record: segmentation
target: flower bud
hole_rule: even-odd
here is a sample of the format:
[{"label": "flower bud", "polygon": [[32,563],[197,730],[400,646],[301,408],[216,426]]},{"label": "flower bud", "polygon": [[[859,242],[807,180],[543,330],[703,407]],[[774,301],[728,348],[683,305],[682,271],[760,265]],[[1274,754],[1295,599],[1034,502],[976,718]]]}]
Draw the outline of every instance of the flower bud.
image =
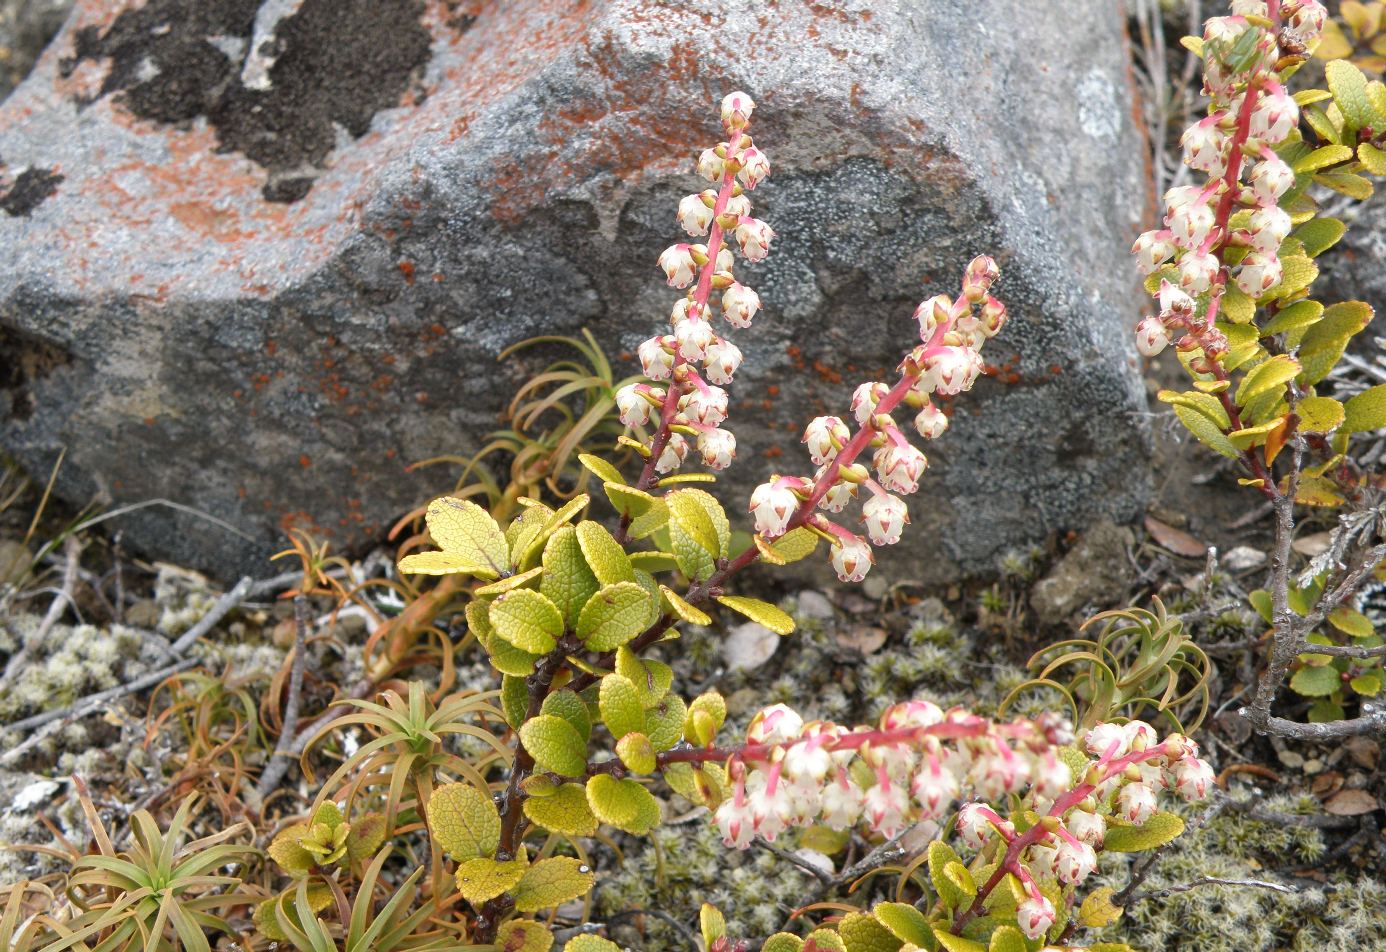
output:
[{"label": "flower bud", "polygon": [[1258,203],[1262,205],[1274,205],[1286,191],[1293,186],[1295,179],[1294,171],[1268,148],[1264,153],[1264,158],[1253,166],[1247,180]]},{"label": "flower bud", "polygon": [[[729,196],[725,204],[723,214],[733,219],[733,226],[742,218],[751,215],[752,207],[749,198],[743,194]],[[709,192],[708,194],[716,194]]]},{"label": "flower bud", "polygon": [[787,743],[797,738],[801,733],[804,723],[801,715],[785,704],[777,703],[764,708],[755,714],[747,729],[747,741],[753,744],[777,745]]},{"label": "flower bud", "polygon": [[1278,83],[1267,83],[1253,110],[1248,131],[1251,137],[1262,139],[1272,144],[1283,142],[1298,124],[1299,116],[1298,106],[1283,86]]},{"label": "flower bud", "polygon": [[1122,725],[1111,723],[1100,723],[1090,730],[1084,738],[1084,745],[1089,754],[1099,757],[1120,757],[1129,751],[1130,737]]},{"label": "flower bud", "polygon": [[753,262],[762,261],[767,255],[775,232],[763,221],[750,217],[741,219],[735,234],[742,253],[747,259]]},{"label": "flower bud", "polygon": [[802,441],[807,446],[811,460],[816,465],[823,466],[836,457],[838,451],[836,444],[845,444],[850,437],[850,431],[845,423],[837,416],[821,416],[812,420],[806,427]]},{"label": "flower bud", "polygon": [[1075,838],[1096,848],[1101,846],[1105,836],[1106,822],[1102,815],[1080,808],[1073,809],[1065,821],[1065,826]]},{"label": "flower bud", "polygon": [[[615,397],[621,422],[627,426],[632,427],[643,425],[648,421],[653,408],[649,401],[645,399],[640,388],[644,386],[640,384],[630,384],[619,389]],[[654,391],[662,394],[664,391]],[[647,391],[652,388],[645,387]]]},{"label": "flower bud", "polygon": [[983,337],[988,338],[994,337],[1004,326],[1008,319],[1008,313],[1004,303],[993,297],[988,297],[981,308],[978,324],[978,328]]},{"label": "flower bud", "polygon": [[748,123],[755,105],[752,99],[743,92],[737,91],[729,94],[724,97],[721,104],[721,118],[724,126],[729,132],[743,129]]},{"label": "flower bud", "polygon": [[1183,256],[1178,265],[1180,276],[1179,283],[1186,291],[1197,294],[1207,291],[1216,277],[1220,267],[1218,259],[1210,253],[1192,252]]},{"label": "flower bud", "polygon": [[1121,788],[1117,800],[1118,812],[1128,821],[1137,825],[1144,824],[1156,810],[1156,797],[1150,787],[1143,783],[1129,783]]},{"label": "flower bud", "polygon": [[855,390],[851,399],[850,407],[858,424],[864,426],[876,416],[876,406],[889,389],[884,383],[876,382],[868,382],[859,385]]},{"label": "flower bud", "polygon": [[1139,353],[1146,357],[1154,357],[1163,351],[1170,341],[1169,333],[1165,325],[1159,318],[1152,316],[1146,316],[1136,327],[1136,345]]},{"label": "flower bud", "polygon": [[893,837],[903,828],[905,815],[908,810],[908,801],[903,790],[893,783],[880,783],[865,792],[863,811],[867,820],[873,829],[887,838]]},{"label": "flower bud", "polygon": [[702,151],[697,163],[697,173],[706,180],[710,182],[719,182],[723,177],[725,169],[724,161],[712,148]]},{"label": "flower bud", "polygon": [[870,546],[859,537],[850,534],[850,538],[841,539],[841,545],[832,547],[830,561],[841,582],[859,582],[863,580],[874,562],[874,556]]},{"label": "flower bud", "polygon": [[714,427],[720,424],[726,417],[728,405],[728,393],[721,388],[713,385],[705,388],[692,388],[680,402],[680,408],[690,421]]},{"label": "flower bud", "polygon": [[671,336],[649,338],[643,342],[637,350],[644,374],[654,380],[662,380],[669,377],[674,361],[672,347],[675,341]]},{"label": "flower bud", "polygon": [[1190,167],[1213,176],[1221,176],[1226,170],[1226,160],[1224,154],[1227,139],[1218,128],[1218,122],[1223,118],[1219,113],[1206,118],[1191,126],[1185,131],[1180,140],[1184,151],[1183,162]]},{"label": "flower bud", "polygon": [[999,276],[999,269],[994,260],[984,255],[973,259],[968,265],[964,275],[962,286],[963,293],[969,302],[976,304],[986,299],[988,291]]},{"label": "flower bud", "polygon": [[690,245],[681,243],[671,246],[661,253],[658,260],[659,267],[665,272],[669,286],[686,289],[692,282],[695,274],[695,265]]},{"label": "flower bud", "polygon": [[1213,771],[1208,763],[1194,756],[1189,756],[1177,762],[1173,771],[1173,785],[1176,793],[1185,800],[1192,801],[1203,799],[1216,780]]},{"label": "flower bud", "polygon": [[1171,232],[1176,245],[1188,249],[1197,249],[1209,235],[1216,222],[1215,210],[1206,202],[1194,202],[1171,209],[1165,220],[1167,226]]},{"label": "flower bud", "polygon": [[938,295],[924,301],[915,308],[914,317],[919,326],[921,341],[926,344],[930,342],[939,326],[946,323],[951,318],[952,301],[947,295]]},{"label": "flower bud", "polygon": [[707,236],[713,217],[712,210],[706,206],[701,195],[689,195],[682,199],[679,205],[677,216],[680,225],[691,236]]},{"label": "flower bud", "polygon": [[1249,27],[1244,17],[1234,16],[1210,17],[1205,23],[1203,36],[1205,43],[1216,43],[1228,46],[1235,43]]},{"label": "flower bud", "polygon": [[786,531],[789,520],[798,508],[799,504],[798,498],[789,488],[776,485],[776,480],[761,484],[751,493],[749,511],[753,518],[756,531],[767,538],[776,538]]},{"label": "flower bud", "polygon": [[1195,308],[1195,302],[1192,297],[1175,285],[1167,280],[1162,280],[1159,291],[1160,313],[1161,319],[1187,319],[1193,315]]},{"label": "flower bud", "polygon": [[1016,912],[1018,925],[1026,937],[1033,940],[1040,939],[1053,925],[1056,919],[1055,910],[1050,900],[1042,896],[1028,898],[1019,904]]},{"label": "flower bud", "polygon": [[1166,232],[1148,231],[1138,236],[1130,251],[1137,259],[1138,270],[1145,276],[1154,272],[1175,253],[1176,246]]},{"label": "flower bud", "polygon": [[674,432],[669,434],[668,439],[655,465],[655,471],[662,474],[672,472],[680,467],[687,456],[689,449],[687,439],[680,433]]},{"label": "flower bud", "polygon": [[963,843],[973,850],[981,849],[994,833],[994,829],[982,806],[976,803],[968,803],[961,807],[956,818],[956,830]]},{"label": "flower bud", "polygon": [[918,489],[918,482],[927,466],[927,459],[923,453],[908,443],[889,440],[874,454],[872,462],[881,485],[888,490],[905,493],[915,493]]},{"label": "flower bud", "polygon": [[680,354],[685,360],[697,361],[705,359],[707,348],[715,341],[716,337],[709,323],[703,319],[690,317],[677,325],[675,332]]},{"label": "flower bud", "polygon": [[743,359],[741,351],[731,342],[721,338],[716,338],[705,349],[704,363],[705,375],[710,383],[721,385],[730,384]]},{"label": "flower bud", "polygon": [[926,403],[914,418],[914,426],[919,435],[926,439],[936,439],[945,432],[950,422],[948,417],[934,403]]},{"label": "flower bud", "polygon": [[755,147],[751,147],[741,151],[739,155],[740,169],[736,175],[745,189],[751,190],[770,173],[770,162],[764,153]]},{"label": "flower bud", "polygon": [[863,505],[863,514],[871,542],[875,545],[894,544],[899,541],[904,525],[909,522],[907,507],[903,500],[888,494],[874,494]]},{"label": "flower bud", "polygon": [[755,291],[738,283],[732,283],[722,295],[722,312],[725,319],[734,326],[740,328],[747,328],[751,326],[751,322],[761,305],[760,299]]},{"label": "flower bud", "polygon": [[1055,858],[1055,873],[1058,879],[1065,884],[1074,885],[1081,883],[1096,869],[1097,857],[1093,847],[1080,841],[1074,842],[1061,839],[1058,845]]},{"label": "flower bud", "polygon": [[1252,214],[1249,225],[1252,246],[1255,250],[1268,254],[1276,254],[1292,228],[1292,221],[1288,213],[1277,206],[1271,205],[1259,208]]},{"label": "flower bud", "polygon": [[1281,282],[1283,271],[1280,259],[1274,255],[1253,251],[1245,256],[1236,277],[1236,285],[1245,294],[1254,299],[1262,296]]}]

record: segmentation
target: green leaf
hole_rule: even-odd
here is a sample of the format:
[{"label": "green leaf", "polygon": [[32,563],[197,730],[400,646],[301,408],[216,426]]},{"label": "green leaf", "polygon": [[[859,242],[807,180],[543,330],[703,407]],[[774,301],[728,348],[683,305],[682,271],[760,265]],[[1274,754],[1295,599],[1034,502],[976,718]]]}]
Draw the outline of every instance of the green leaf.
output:
[{"label": "green leaf", "polygon": [[1301,383],[1311,386],[1325,378],[1339,360],[1350,338],[1368,325],[1373,315],[1372,307],[1362,301],[1338,302],[1326,308],[1322,320],[1307,329],[1299,343],[1299,356],[1304,369],[1301,375]]},{"label": "green leaf", "polygon": [[1256,611],[1267,624],[1272,623],[1273,616],[1272,601],[1270,593],[1262,588],[1250,593],[1249,600]]},{"label": "green leaf", "polygon": [[[264,937],[276,942],[288,942],[289,936],[280,926],[275,913],[276,905],[290,923],[301,929],[303,925],[299,918],[295,900],[296,888],[291,887],[275,897],[265,900],[257,905],[252,917],[257,928]],[[325,909],[334,902],[331,889],[325,882],[313,881],[308,884],[306,891],[309,909],[315,913]]]},{"label": "green leaf", "polygon": [[1157,396],[1161,402],[1175,406],[1186,406],[1200,413],[1221,429],[1230,428],[1230,419],[1221,401],[1213,395],[1194,391],[1179,392],[1168,390],[1160,390]]},{"label": "green leaf", "polygon": [[476,596],[488,596],[499,595],[521,587],[542,574],[542,568],[534,568],[519,574],[510,576],[477,588],[473,591]]},{"label": "green leaf", "polygon": [[872,912],[876,919],[900,941],[918,946],[926,946],[932,938],[932,931],[925,916],[911,904],[900,902],[879,902],[873,907]]},{"label": "green leaf", "polygon": [[1083,900],[1079,912],[1079,920],[1085,928],[1103,928],[1118,920],[1122,916],[1124,909],[1113,904],[1112,899],[1115,893],[1113,887],[1105,886],[1094,890]]},{"label": "green leaf", "polygon": [[1023,935],[1017,927],[1010,925],[1001,925],[992,932],[987,952],[1028,952],[1029,948]]},{"label": "green leaf", "polygon": [[1345,406],[1331,397],[1313,396],[1301,400],[1295,410],[1300,418],[1299,431],[1304,432],[1325,434],[1331,432],[1343,424],[1345,417]]},{"label": "green leaf", "polygon": [[700,932],[706,946],[710,947],[718,940],[723,938],[726,934],[726,924],[724,915],[714,906],[705,902],[700,907],[699,918]]},{"label": "green leaf", "polygon": [[[495,947],[504,952],[548,952],[554,942],[554,937],[551,931],[541,923],[526,919],[512,919],[502,924],[497,930]],[[570,949],[574,948],[570,941],[566,948]]]},{"label": "green leaf", "polygon": [[1370,143],[1361,143],[1358,147],[1357,157],[1371,174],[1379,177],[1386,176],[1386,152]]},{"label": "green leaf", "polygon": [[1345,416],[1343,427],[1345,433],[1368,432],[1386,427],[1386,384],[1378,384],[1350,398],[1345,405]]},{"label": "green leaf", "polygon": [[1347,122],[1357,129],[1375,124],[1374,113],[1367,91],[1367,79],[1359,69],[1347,60],[1334,60],[1325,64],[1325,78],[1334,99]]},{"label": "green leaf", "polygon": [[1305,108],[1302,112],[1304,118],[1321,140],[1338,143],[1342,138],[1342,134],[1338,127],[1321,107],[1311,105]]},{"label": "green leaf", "polygon": [[429,503],[425,518],[432,539],[442,550],[482,569],[479,575],[487,573],[497,578],[510,570],[509,550],[504,534],[491,516],[478,505],[467,500],[441,496]]},{"label": "green leaf", "polygon": [[554,692],[544,699],[541,709],[542,714],[558,716],[569,723],[578,733],[585,742],[589,740],[592,726],[591,717],[587,704],[574,691],[563,689]]},{"label": "green leaf", "polygon": [[935,936],[941,946],[948,952],[987,952],[987,947],[980,942],[953,935],[939,926],[933,926]]},{"label": "green leaf", "polygon": [[724,595],[716,598],[718,603],[739,613],[780,635],[788,635],[794,631],[795,625],[793,618],[774,605],[748,597]]},{"label": "green leaf", "polygon": [[964,900],[964,895],[954,882],[945,875],[945,870],[949,863],[959,862],[958,854],[946,843],[941,840],[935,840],[930,843],[927,854],[931,880],[935,890],[944,904],[951,909],[957,909]]},{"label": "green leaf", "polygon": [[601,652],[612,650],[628,642],[645,629],[650,613],[650,596],[641,586],[632,581],[606,585],[594,594],[580,612],[576,632],[588,649]]},{"label": "green leaf", "polygon": [[729,538],[729,528],[725,513],[713,497],[705,491],[694,489],[681,489],[669,493],[666,497],[672,524],[677,525],[715,559],[726,555],[726,545],[723,538]]},{"label": "green leaf", "polygon": [[500,637],[493,637],[487,645],[487,649],[492,665],[503,674],[523,678],[532,674],[540,656],[523,650]]},{"label": "green leaf", "polygon": [[519,730],[521,742],[541,769],[569,777],[580,777],[586,774],[586,743],[576,729],[560,717],[549,715],[540,715],[527,721]]},{"label": "green leaf", "polygon": [[[1319,269],[1312,259],[1304,255],[1287,255],[1281,257],[1282,271],[1282,281],[1259,300],[1273,300],[1289,298],[1308,288],[1318,276]],[[1329,175],[1323,175],[1318,178],[1334,177]]]},{"label": "green leaf", "polygon": [[624,480],[619,470],[613,465],[607,461],[591,454],[579,454],[578,459],[582,466],[604,483],[610,482],[617,484],[623,484]]},{"label": "green leaf", "polygon": [[614,738],[618,739],[633,731],[643,731],[645,724],[645,715],[639,692],[630,679],[620,674],[613,673],[601,679],[599,693],[599,709],[603,721]]},{"label": "green leaf", "polygon": [[[1316,217],[1292,231],[1292,236],[1300,240],[1306,255],[1312,258],[1317,256],[1337,243],[1345,233],[1346,225],[1340,220],[1329,217]],[[1330,148],[1345,148],[1340,146]]]},{"label": "green leaf", "polygon": [[803,939],[790,933],[780,932],[770,936],[761,948],[761,952],[801,952],[805,944]]},{"label": "green leaf", "polygon": [[660,551],[643,550],[629,553],[628,556],[636,570],[641,570],[652,573],[657,572],[672,571],[677,568],[677,562],[672,554]]},{"label": "green leaf", "polygon": [[571,499],[548,517],[531,539],[526,542],[515,558],[515,564],[522,568],[533,563],[554,533],[590,504],[590,496],[581,493]]},{"label": "green leaf", "polygon": [[554,603],[540,593],[529,589],[518,589],[499,596],[490,605],[489,620],[500,638],[520,649],[535,654],[543,654],[553,650],[564,629],[563,617]]},{"label": "green leaf", "polygon": [[588,804],[595,816],[602,822],[634,835],[645,835],[661,821],[658,802],[641,784],[631,778],[617,779],[607,774],[599,774],[587,780],[586,791]]},{"label": "green leaf", "polygon": [[1352,158],[1354,154],[1352,149],[1340,144],[1331,144],[1319,148],[1297,161],[1292,166],[1295,172],[1311,172],[1332,166]]},{"label": "green leaf", "polygon": [[577,538],[577,530],[571,526],[563,526],[550,536],[545,546],[542,558],[544,574],[540,584],[540,592],[558,608],[567,627],[572,628],[576,626],[581,609],[600,586],[586,562]]},{"label": "green leaf", "polygon": [[506,528],[504,533],[512,556],[512,564],[518,566],[518,554],[528,549],[530,544],[538,535],[554,511],[548,506],[527,497],[522,497],[517,501],[524,507],[521,512]]},{"label": "green leaf", "polygon": [[1104,837],[1103,848],[1108,851],[1128,853],[1152,850],[1178,837],[1184,830],[1184,820],[1177,815],[1162,811],[1154,814],[1141,826],[1109,826]]},{"label": "green leaf", "polygon": [[492,799],[468,783],[452,783],[438,787],[430,798],[426,811],[432,835],[439,845],[455,860],[461,862],[478,857],[492,857],[498,845],[501,828],[500,816]]},{"label": "green leaf", "polygon": [[684,621],[690,624],[704,626],[711,625],[712,619],[708,615],[689,603],[667,586],[661,585],[659,589],[663,596],[663,602],[668,605],[670,611]]},{"label": "green leaf", "polygon": [[1363,638],[1370,637],[1375,634],[1375,627],[1370,619],[1359,611],[1348,606],[1340,606],[1332,611],[1328,617],[1329,622],[1337,629],[1354,637]]},{"label": "green leaf", "polygon": [[357,817],[351,825],[347,840],[347,854],[351,860],[360,860],[375,854],[385,840],[387,824],[384,816],[378,813],[367,813]]},{"label": "green leaf", "polygon": [[507,724],[512,728],[518,728],[523,722],[526,716],[528,707],[528,690],[523,676],[516,676],[507,674],[502,677],[501,696],[501,704]]},{"label": "green leaf", "polygon": [[652,707],[667,693],[672,682],[672,671],[667,664],[653,659],[642,659],[627,647],[623,646],[617,650],[616,661],[616,672],[628,678],[635,687],[640,696],[642,707]]},{"label": "green leaf", "polygon": [[520,882],[528,867],[527,857],[520,857],[504,862],[485,857],[477,857],[458,864],[455,878],[458,888],[464,899],[477,906],[504,893]]},{"label": "green leaf", "polygon": [[621,948],[614,943],[600,937],[592,935],[578,935],[565,944],[563,952],[622,952]]},{"label": "green leaf", "polygon": [[1306,666],[1295,672],[1290,681],[1291,689],[1302,696],[1309,697],[1319,697],[1331,695],[1341,688],[1341,680],[1339,671],[1331,666],[1314,667]]},{"label": "green leaf", "polygon": [[847,947],[840,935],[826,927],[822,927],[812,931],[805,940],[805,944],[814,943],[815,952],[847,952]]},{"label": "green leaf", "polygon": [[591,521],[584,521],[577,526],[578,540],[585,558],[597,580],[604,585],[634,581],[634,571],[622,547],[602,525]]},{"label": "green leaf", "polygon": [[1238,325],[1244,325],[1250,323],[1254,317],[1256,308],[1255,300],[1244,293],[1234,284],[1229,284],[1225,291],[1222,299],[1220,311],[1222,316],[1231,323]]},{"label": "green leaf", "polygon": [[1237,391],[1235,401],[1240,406],[1245,406],[1251,399],[1270,390],[1281,387],[1296,376],[1302,370],[1299,362],[1285,355],[1278,355],[1254,367],[1247,373]]},{"label": "green leaf", "polygon": [[1300,300],[1282,309],[1261,329],[1261,337],[1277,334],[1309,326],[1321,319],[1325,307],[1319,302],[1310,300]]},{"label": "green leaf", "polygon": [[649,493],[618,483],[604,484],[604,488],[610,501],[617,512],[632,519],[645,514],[655,507],[659,500]]},{"label": "green leaf", "polygon": [[619,759],[633,774],[652,774],[656,768],[656,750],[649,737],[639,732],[629,732],[616,743],[616,752]]},{"label": "green leaf", "polygon": [[567,857],[552,857],[538,861],[530,866],[512,893],[517,911],[525,913],[553,907],[583,896],[590,890],[595,878],[590,869],[578,859]]},{"label": "green leaf", "polygon": [[312,869],[317,863],[317,858],[300,845],[302,839],[306,837],[310,830],[310,824],[300,823],[285,828],[275,835],[267,849],[269,856],[284,870],[292,874],[303,874]]},{"label": "green leaf", "polygon": [[1175,405],[1174,412],[1187,429],[1203,444],[1223,456],[1235,459],[1239,454],[1223,432],[1201,412],[1190,407]]},{"label": "green leaf", "polygon": [[1350,679],[1349,686],[1359,695],[1367,697],[1374,697],[1381,693],[1383,686],[1383,672],[1379,669],[1372,669],[1361,673]]},{"label": "green leaf", "polygon": [[946,864],[943,871],[944,875],[957,889],[961,895],[968,899],[974,898],[977,894],[977,887],[967,867],[960,861],[954,861]]},{"label": "green leaf", "polygon": [[1235,430],[1228,433],[1229,441],[1239,450],[1245,451],[1253,447],[1265,444],[1270,436],[1271,432],[1283,424],[1283,418],[1276,418],[1268,422]]},{"label": "green leaf", "polygon": [[771,564],[782,565],[801,560],[811,554],[817,547],[819,540],[818,534],[804,527],[799,527],[787,533],[772,543],[767,542],[759,535],[753,536],[753,541],[765,561]]},{"label": "green leaf", "polygon": [[871,915],[857,912],[847,914],[839,923],[837,930],[843,941],[848,952],[896,952],[904,944]]},{"label": "green leaf", "polygon": [[687,710],[683,700],[675,693],[666,693],[659,701],[645,712],[645,720],[644,733],[648,735],[657,750],[667,750],[675,746],[682,737],[682,729]]},{"label": "green leaf", "polygon": [[565,783],[552,795],[545,797],[533,797],[525,799],[523,809],[527,818],[544,829],[570,837],[582,837],[595,835],[597,827],[597,820],[590,810],[584,785],[579,783]]},{"label": "green leaf", "polygon": [[714,740],[717,732],[725,721],[727,710],[725,699],[717,691],[709,691],[694,699],[688,707],[683,728],[684,737],[690,742],[698,746],[710,745]]}]

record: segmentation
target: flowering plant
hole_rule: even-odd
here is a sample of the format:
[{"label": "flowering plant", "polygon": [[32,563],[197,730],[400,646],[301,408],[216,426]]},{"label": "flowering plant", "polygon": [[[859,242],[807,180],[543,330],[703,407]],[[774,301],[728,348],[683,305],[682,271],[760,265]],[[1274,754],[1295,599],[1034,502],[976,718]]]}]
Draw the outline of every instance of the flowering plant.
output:
[{"label": "flowering plant", "polygon": [[[1386,426],[1386,384],[1343,401],[1320,391],[1350,341],[1374,316],[1371,306],[1358,301],[1324,305],[1310,297],[1319,270],[1313,259],[1337,242],[1346,230],[1343,221],[1321,215],[1317,197],[1330,191],[1361,201],[1373,193],[1368,175],[1386,175],[1386,87],[1344,60],[1329,61],[1325,69],[1328,88],[1290,92],[1287,85],[1318,44],[1328,14],[1319,0],[1233,0],[1231,15],[1209,18],[1201,38],[1186,38],[1186,46],[1203,59],[1208,113],[1181,136],[1185,165],[1207,177],[1203,184],[1177,186],[1166,193],[1164,227],[1141,235],[1131,249],[1160,310],[1141,321],[1135,333],[1139,351],[1152,357],[1172,342],[1194,388],[1159,394],[1196,439],[1243,470],[1240,482],[1265,496],[1275,514],[1271,578],[1256,606],[1275,630],[1271,656],[1245,714],[1257,730],[1304,737],[1344,736],[1381,730],[1386,711],[1346,719],[1344,707],[1350,692],[1368,698],[1383,690],[1379,667],[1386,650],[1351,600],[1386,558],[1386,545],[1375,545],[1377,494],[1348,454],[1350,435]],[[1297,506],[1347,509],[1329,553],[1292,584],[1290,569]],[[1291,687],[1319,699],[1306,726],[1271,714],[1271,705],[1290,668],[1297,669]]]}]

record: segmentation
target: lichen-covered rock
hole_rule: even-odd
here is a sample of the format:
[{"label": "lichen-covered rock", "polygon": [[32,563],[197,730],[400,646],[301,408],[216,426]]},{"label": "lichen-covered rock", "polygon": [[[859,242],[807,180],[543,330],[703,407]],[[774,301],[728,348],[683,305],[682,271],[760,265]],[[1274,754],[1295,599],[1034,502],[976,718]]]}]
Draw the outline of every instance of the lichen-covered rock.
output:
[{"label": "lichen-covered rock", "polygon": [[1040,619],[1049,624],[1061,622],[1085,607],[1109,608],[1122,596],[1129,573],[1128,551],[1135,540],[1131,531],[1104,520],[1083,532],[1075,545],[1032,590],[1030,601]]},{"label": "lichen-covered rock", "polygon": [[1061,17],[1033,1],[770,4],[741,0],[482,3],[454,0],[148,0],[144,4],[83,0],[29,78],[0,110],[0,149],[10,177],[0,204],[0,444],[44,475],[65,446],[57,490],[67,498],[172,499],[226,521],[241,535],[165,508],[126,517],[128,543],[223,576],[254,569],[287,525],[315,528],[348,547],[367,540],[449,477],[405,473],[408,461],[477,449],[520,373],[494,360],[503,347],[534,334],[591,330],[615,353],[631,349],[665,318],[673,299],[653,261],[677,236],[676,199],[696,188],[691,159],[716,133],[715,102],[734,87],[757,98],[756,137],[774,161],[774,176],[756,192],[757,210],[779,233],[775,255],[747,271],[767,310],[738,342],[749,358],[732,395],[741,456],[723,495],[731,506],[774,468],[807,469],[796,443],[806,415],[842,409],[855,382],[888,376],[913,334],[913,304],[951,286],[973,254],[996,254],[1014,320],[989,350],[997,372],[962,401],[913,512],[915,558],[888,560],[894,573],[934,579],[989,565],[1003,549],[1097,516],[1134,516],[1145,489],[1144,435],[1130,412],[1143,406],[1130,343],[1135,295],[1124,251],[1146,206],[1118,7],[1105,0],[1072,0]]},{"label": "lichen-covered rock", "polygon": [[53,36],[58,32],[73,4],[73,0],[0,0],[0,99],[4,98],[27,74]]}]

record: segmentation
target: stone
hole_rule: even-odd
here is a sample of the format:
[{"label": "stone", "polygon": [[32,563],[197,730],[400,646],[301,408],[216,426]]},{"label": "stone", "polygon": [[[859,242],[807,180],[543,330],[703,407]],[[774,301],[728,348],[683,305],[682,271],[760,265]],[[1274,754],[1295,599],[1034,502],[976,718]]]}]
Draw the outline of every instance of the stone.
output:
[{"label": "stone", "polygon": [[1060,18],[1044,3],[999,0],[979,10],[943,0],[786,5],[730,0],[484,3],[479,0],[83,0],[0,114],[0,243],[0,446],[44,477],[66,447],[55,490],[69,501],[167,500],[203,513],[152,505],[119,520],[128,546],[226,579],[263,574],[286,529],[307,529],[347,552],[375,543],[401,514],[453,485],[454,474],[406,464],[480,448],[517,383],[557,352],[496,364],[501,350],[532,335],[592,332],[613,357],[630,351],[665,322],[674,297],[654,265],[659,251],[682,237],[673,217],[679,197],[704,186],[690,173],[697,151],[716,140],[719,97],[739,87],[759,101],[754,130],[775,171],[752,197],[779,236],[769,260],[740,270],[766,303],[752,330],[731,335],[748,356],[731,398],[741,457],[719,491],[733,512],[768,473],[810,469],[797,440],[807,415],[844,411],[857,382],[888,377],[915,335],[911,311],[927,295],[955,292],[962,267],[978,252],[996,255],[1013,321],[987,351],[996,372],[957,402],[951,430],[928,451],[932,463],[900,551],[881,552],[879,573],[929,582],[992,568],[1001,552],[1094,519],[1136,517],[1148,488],[1144,399],[1131,337],[1140,297],[1126,248],[1150,215],[1120,9],[1106,0],[1071,0]]},{"label": "stone", "polygon": [[781,637],[757,622],[745,622],[730,629],[721,643],[721,652],[723,660],[730,671],[754,671],[769,661],[779,647]]},{"label": "stone", "polygon": [[1083,533],[1075,545],[1031,591],[1030,604],[1043,622],[1051,624],[1062,622],[1080,610],[1089,607],[1108,608],[1122,593],[1124,582],[1129,574],[1127,552],[1135,540],[1130,530],[1102,520]]},{"label": "stone", "polygon": [[835,618],[835,611],[827,596],[817,590],[807,589],[797,592],[795,610],[794,614],[799,617],[819,621],[827,621]]}]

